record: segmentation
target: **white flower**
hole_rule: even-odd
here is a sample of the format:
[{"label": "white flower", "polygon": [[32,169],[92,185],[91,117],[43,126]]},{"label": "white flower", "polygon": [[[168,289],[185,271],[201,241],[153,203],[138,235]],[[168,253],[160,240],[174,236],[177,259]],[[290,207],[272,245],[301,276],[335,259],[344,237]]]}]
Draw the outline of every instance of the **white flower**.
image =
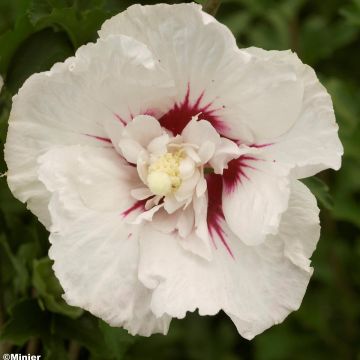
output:
[{"label": "white flower", "polygon": [[339,169],[343,150],[338,135],[331,99],[311,68],[305,65],[290,51],[266,51],[254,48],[239,50],[230,31],[194,4],[134,6],[104,23],[97,43],[81,47],[73,57],[44,73],[32,75],[14,98],[6,147],[9,186],[16,197],[28,205],[50,231],[50,256],[54,261],[54,270],[64,289],[67,303],[85,308],[115,326],[122,326],[134,334],[166,333],[172,317],[181,318],[189,311],[199,310],[200,315],[213,315],[222,309],[231,317],[241,335],[250,339],[272,325],[281,322],[292,311],[298,309],[312,273],[309,258],[316,246],[320,231],[316,199],[299,180],[327,168]]}]

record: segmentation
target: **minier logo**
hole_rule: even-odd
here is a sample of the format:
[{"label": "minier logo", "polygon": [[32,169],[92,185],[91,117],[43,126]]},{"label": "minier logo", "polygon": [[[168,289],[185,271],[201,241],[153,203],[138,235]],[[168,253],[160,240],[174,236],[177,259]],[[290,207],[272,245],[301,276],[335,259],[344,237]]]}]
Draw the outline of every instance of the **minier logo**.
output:
[{"label": "minier logo", "polygon": [[34,355],[26,354],[28,355],[18,354],[4,354],[3,356],[3,360],[39,360],[41,359],[41,355]]}]

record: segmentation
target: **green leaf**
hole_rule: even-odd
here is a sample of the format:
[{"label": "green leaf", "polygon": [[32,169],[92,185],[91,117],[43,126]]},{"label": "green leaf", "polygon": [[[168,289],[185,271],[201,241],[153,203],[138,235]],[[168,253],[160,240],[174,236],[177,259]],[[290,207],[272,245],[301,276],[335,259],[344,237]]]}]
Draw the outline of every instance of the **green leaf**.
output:
[{"label": "green leaf", "polygon": [[14,29],[9,30],[0,37],[0,73],[4,75],[7,73],[10,63],[13,58],[15,53],[18,48],[35,30],[31,23],[26,15],[23,15],[16,23]]},{"label": "green leaf", "polygon": [[28,13],[32,25],[38,28],[43,28],[56,25],[66,32],[71,40],[74,47],[76,48],[85,43],[95,40],[97,31],[105,20],[109,15],[102,7],[102,1],[96,0],[86,3],[77,0],[75,3],[64,0],[32,0]]},{"label": "green leaf", "polygon": [[358,0],[352,0],[352,4],[348,4],[340,10],[340,14],[344,16],[350,24],[360,27],[360,1]]},{"label": "green leaf", "polygon": [[9,341],[19,346],[23,346],[30,338],[38,336],[41,337],[47,337],[49,333],[48,319],[48,315],[39,308],[37,301],[32,299],[33,300],[25,300],[21,301],[10,310],[11,318],[5,325],[0,335],[0,341]]},{"label": "green leaf", "polygon": [[0,246],[1,250],[7,258],[8,262],[12,267],[14,269],[15,275],[13,279],[14,287],[15,287],[15,291],[21,294],[24,294],[29,284],[29,274],[27,269],[24,263],[17,257],[13,253],[11,249],[4,236],[0,234]]},{"label": "green leaf", "polygon": [[117,360],[123,360],[126,352],[133,343],[134,345],[136,338],[133,336],[129,335],[127,331],[123,329],[109,326],[108,324],[100,320],[99,321],[99,327],[104,337],[106,343],[109,349],[112,353],[113,358]]},{"label": "green leaf", "polygon": [[304,184],[308,187],[315,196],[322,206],[327,209],[332,209],[333,205],[333,201],[332,197],[329,192],[329,186],[323,181],[317,177],[309,177],[311,178],[304,179],[302,180]]},{"label": "green leaf", "polygon": [[333,215],[338,219],[350,222],[360,228],[360,203],[359,199],[360,189],[360,159],[344,158],[342,169],[338,175],[335,187],[335,197]]},{"label": "green leaf", "polygon": [[7,86],[11,89],[13,93],[16,93],[26,79],[32,74],[38,72],[49,70],[54,63],[65,60],[65,59],[73,54],[73,49],[66,36],[64,33],[54,31],[50,29],[46,29],[32,35],[17,50],[12,61],[12,66],[8,73],[7,80]]},{"label": "green leaf", "polygon": [[57,313],[65,315],[72,318],[77,318],[83,314],[83,310],[69,305],[62,299],[62,295],[63,291],[59,282],[57,278],[56,278],[52,269],[52,261],[48,258],[44,258],[40,260],[34,260],[33,269],[33,284],[38,293],[39,298],[43,303],[48,310]]},{"label": "green leaf", "polygon": [[303,61],[312,65],[317,63],[321,60],[331,57],[335,51],[349,44],[356,39],[359,34],[359,29],[351,25],[347,22],[341,19],[336,22],[329,24],[329,20],[318,15],[311,16],[304,23],[301,29],[300,36],[300,48]]},{"label": "green leaf", "polygon": [[62,339],[60,339],[56,336],[51,336],[50,338],[43,342],[45,350],[45,359],[48,360],[68,360],[69,358],[67,350],[65,346],[65,341]]},{"label": "green leaf", "polygon": [[75,320],[62,316],[55,317],[53,324],[53,331],[62,338],[67,339],[71,339],[77,342],[89,350],[92,355],[99,356],[103,360],[112,358],[112,351],[108,347],[102,332],[99,327],[97,319],[86,313],[79,319]]}]

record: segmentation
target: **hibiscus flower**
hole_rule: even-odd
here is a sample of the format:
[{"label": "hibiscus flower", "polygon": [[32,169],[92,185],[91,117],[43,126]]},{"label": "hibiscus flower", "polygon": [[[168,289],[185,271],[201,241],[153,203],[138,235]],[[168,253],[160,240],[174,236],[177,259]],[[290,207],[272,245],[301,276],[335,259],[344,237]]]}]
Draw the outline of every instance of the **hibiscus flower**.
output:
[{"label": "hibiscus flower", "polygon": [[150,6],[135,5],[104,23],[99,33],[99,41],[80,47],[74,56],[56,65],[49,71],[31,76],[14,98],[5,151],[10,189],[40,220],[50,231],[50,258],[54,260],[54,270],[64,290],[64,298],[70,304],[86,309],[114,326],[122,326],[132,334],[166,333],[172,317],[183,318],[187,311],[199,311],[200,315],[212,315],[222,310],[232,319],[241,335],[249,340],[269,327],[282,321],[290,312],[299,308],[313,270],[309,260],[319,238],[320,229],[316,199],[299,180],[328,168],[339,169],[343,151],[330,97],[310,67],[304,65],[292,51],[267,51],[255,48],[239,49],[231,32],[194,4],[164,5]]}]

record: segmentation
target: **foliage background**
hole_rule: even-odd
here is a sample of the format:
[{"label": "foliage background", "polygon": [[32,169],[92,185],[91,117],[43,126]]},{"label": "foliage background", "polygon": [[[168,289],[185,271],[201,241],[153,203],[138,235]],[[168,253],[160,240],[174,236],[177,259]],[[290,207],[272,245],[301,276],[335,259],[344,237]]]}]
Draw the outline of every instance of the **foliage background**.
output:
[{"label": "foliage background", "polygon": [[[0,354],[12,352],[42,354],[45,359],[73,360],[78,359],[109,360],[131,359],[138,360],[158,359],[221,360],[250,359],[262,360],[303,359],[360,359],[360,87],[360,0],[224,0],[217,14],[218,19],[228,25],[237,37],[239,47],[258,46],[267,49],[292,49],[298,52],[300,58],[314,68],[332,96],[345,152],[342,169],[338,172],[329,171],[306,181],[316,195],[322,211],[322,237],[317,250],[313,257],[314,274],[300,310],[289,316],[283,324],[272,328],[250,342],[242,339],[229,319],[222,314],[211,318],[190,314],[185,320],[173,322],[168,336],[155,335],[150,338],[131,337],[124,330],[111,328],[91,315],[65,304],[61,298],[61,289],[51,269],[51,264],[47,257],[48,246],[47,233],[26,208],[12,197],[7,187],[5,177],[0,178]],[[104,20],[131,5],[132,0],[0,0],[0,72],[5,79],[5,87],[0,98],[0,132],[1,152],[6,137],[7,121],[12,98],[27,77],[33,73],[49,69],[51,65],[72,55],[78,46],[96,38],[96,31]],[[1,155],[0,174],[7,170]]]}]

